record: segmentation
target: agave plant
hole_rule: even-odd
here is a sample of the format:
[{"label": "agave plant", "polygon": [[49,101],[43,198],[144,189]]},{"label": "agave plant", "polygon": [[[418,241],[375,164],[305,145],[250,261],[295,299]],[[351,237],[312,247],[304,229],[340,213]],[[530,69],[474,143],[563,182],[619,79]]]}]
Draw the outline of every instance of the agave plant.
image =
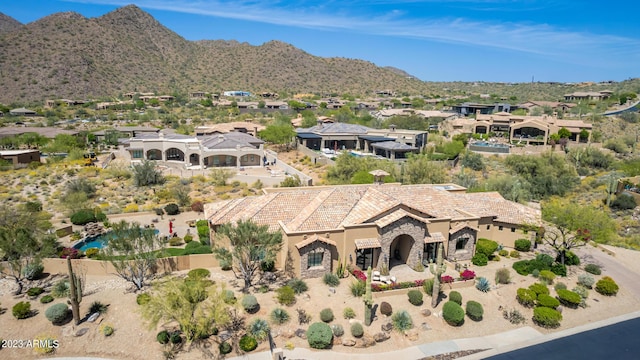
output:
[{"label": "agave plant", "polygon": [[483,292],[487,292],[489,291],[491,286],[490,285],[489,281],[484,277],[479,277],[478,279],[477,277],[476,288],[479,290]]},{"label": "agave plant", "polygon": [[247,332],[258,340],[261,341],[266,339],[268,335],[270,329],[268,324],[265,320],[257,318],[251,323],[249,325]]}]

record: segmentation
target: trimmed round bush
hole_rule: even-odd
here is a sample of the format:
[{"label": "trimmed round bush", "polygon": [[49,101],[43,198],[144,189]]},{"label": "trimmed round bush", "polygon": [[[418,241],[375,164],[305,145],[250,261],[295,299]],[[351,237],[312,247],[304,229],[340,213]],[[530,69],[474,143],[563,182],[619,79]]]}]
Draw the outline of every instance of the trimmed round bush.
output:
[{"label": "trimmed round bush", "polygon": [[561,313],[554,309],[546,307],[536,307],[534,310],[533,319],[534,323],[542,327],[547,328],[555,328],[559,326],[562,319]]},{"label": "trimmed round bush", "polygon": [[102,331],[103,335],[107,337],[112,335],[114,333],[114,329],[113,327],[108,325],[104,325],[102,328]]},{"label": "trimmed round bush", "polygon": [[75,225],[85,225],[91,222],[102,222],[106,220],[106,215],[99,211],[90,210],[86,209],[83,209],[78,211],[71,215],[70,220]]},{"label": "trimmed round bush", "polygon": [[61,323],[68,318],[70,310],[66,304],[61,303],[57,303],[49,307],[45,312],[46,318],[54,324],[58,324]]},{"label": "trimmed round bush", "polygon": [[566,284],[562,282],[559,282],[554,285],[554,289],[557,291],[558,290],[565,290],[567,289],[567,285]]},{"label": "trimmed round bush", "polygon": [[498,255],[502,257],[507,257],[509,256],[509,252],[505,249],[503,249],[498,251]]},{"label": "trimmed round bush", "polygon": [[351,319],[355,318],[356,315],[354,310],[352,308],[348,307],[345,307],[343,311],[343,317],[346,319]]},{"label": "trimmed round bush", "polygon": [[540,279],[544,281],[548,284],[552,284],[556,276],[552,271],[548,270],[541,270],[539,276]]},{"label": "trimmed round bush", "polygon": [[52,302],[54,300],[53,296],[49,295],[44,295],[40,300],[40,302],[44,304]]},{"label": "trimmed round bush", "polygon": [[290,281],[286,284],[292,288],[295,294],[300,294],[307,291],[308,287],[305,281],[301,279],[295,278],[290,280]]},{"label": "trimmed round bush", "polygon": [[481,238],[477,240],[476,245],[476,254],[482,253],[483,254],[487,256],[487,258],[491,256],[498,248],[499,247],[498,243],[492,240]]},{"label": "trimmed round bush", "polygon": [[478,266],[486,266],[488,263],[488,256],[483,253],[476,253],[472,258],[472,264]]},{"label": "trimmed round bush", "polygon": [[190,234],[185,234],[185,236],[183,238],[184,242],[188,244],[192,242],[193,240],[193,236]]},{"label": "trimmed round bush", "polygon": [[519,303],[523,306],[528,307],[533,307],[535,304],[537,298],[537,294],[532,290],[525,288],[520,288],[518,289],[517,290],[517,294],[516,298]]},{"label": "trimmed round bush", "polygon": [[520,252],[518,250],[514,250],[509,253],[509,255],[510,257],[515,258],[520,258]]},{"label": "trimmed round bush", "polygon": [[580,305],[582,301],[582,297],[578,293],[564,289],[565,290],[557,290],[557,293],[560,304],[561,302],[565,306],[572,308],[576,308]]},{"label": "trimmed round bush", "polygon": [[480,321],[483,319],[483,315],[484,311],[482,305],[479,303],[475,301],[469,301],[466,303],[466,307],[465,312],[468,317],[474,321]]},{"label": "trimmed round bush", "polygon": [[601,267],[595,264],[586,264],[584,269],[585,271],[594,275],[601,275]]},{"label": "trimmed round bush", "polygon": [[390,304],[387,302],[382,302],[380,305],[380,311],[383,315],[390,316],[392,313],[393,312],[391,304]]},{"label": "trimmed round bush", "polygon": [[255,350],[257,347],[258,343],[256,339],[252,336],[248,335],[243,335],[240,339],[238,344],[240,349],[245,352],[249,352]]},{"label": "trimmed round bush", "polygon": [[25,319],[31,316],[32,312],[31,311],[31,306],[30,302],[26,302],[22,301],[13,306],[12,311],[13,316],[17,319]]},{"label": "trimmed round bush", "polygon": [[333,324],[335,325],[331,325],[331,328],[334,336],[339,337],[340,337],[344,335],[344,328],[339,324]]},{"label": "trimmed round bush", "polygon": [[22,269],[22,273],[27,280],[34,280],[38,279],[42,275],[44,270],[44,266],[40,263],[29,263]]},{"label": "trimmed round bush", "polygon": [[323,322],[316,322],[309,327],[306,333],[308,343],[311,348],[320,349],[325,349],[329,347],[332,343],[333,334],[332,330],[330,326]]},{"label": "trimmed round bush", "polygon": [[165,211],[167,215],[176,215],[180,213],[180,210],[178,205],[174,203],[170,203],[164,207],[164,211]]},{"label": "trimmed round bush", "polygon": [[334,319],[334,315],[332,309],[328,308],[324,308],[326,309],[321,310],[320,314],[320,318],[323,322],[327,323],[333,321]]},{"label": "trimmed round bush", "polygon": [[402,310],[395,313],[392,317],[392,323],[394,328],[398,331],[405,331],[411,329],[413,326],[413,320],[409,314],[406,310]]},{"label": "trimmed round bush", "polygon": [[32,287],[27,290],[27,295],[31,297],[35,297],[43,293],[44,291],[45,290],[40,287]]},{"label": "trimmed round bush", "polygon": [[237,300],[233,291],[231,290],[225,290],[223,294],[223,301],[227,304],[234,304],[238,301]]},{"label": "trimmed round bush", "polygon": [[259,309],[259,305],[257,299],[254,295],[246,294],[248,295],[243,296],[242,301],[241,303],[245,311],[249,313],[253,313],[257,311]]},{"label": "trimmed round bush", "polygon": [[451,291],[449,294],[449,301],[451,301],[455,302],[460,305],[462,305],[462,295],[457,291]]},{"label": "trimmed round bush", "polygon": [[224,355],[229,354],[232,350],[232,346],[226,341],[219,344],[219,350],[220,354]]},{"label": "trimmed round bush", "polygon": [[549,295],[545,294],[539,294],[537,298],[537,305],[555,309],[560,305],[560,301],[557,299]]},{"label": "trimmed round bush", "polygon": [[352,324],[350,328],[351,334],[353,337],[358,338],[362,337],[364,333],[364,330],[362,324],[358,322],[356,322]]},{"label": "trimmed round bush", "polygon": [[287,285],[280,288],[276,291],[277,293],[277,299],[280,304],[283,305],[289,306],[296,302],[294,290],[291,287]]},{"label": "trimmed round bush", "polygon": [[536,296],[543,294],[549,295],[550,292],[546,285],[541,283],[535,283],[531,285],[530,284],[529,289],[535,292]]},{"label": "trimmed round bush", "polygon": [[585,273],[578,276],[578,280],[577,282],[578,284],[590,289],[591,288],[592,288],[595,282],[595,281],[594,277],[590,274],[589,273]]},{"label": "trimmed round bush", "polygon": [[422,305],[423,301],[423,295],[421,291],[414,289],[408,291],[407,295],[408,295],[409,302],[413,305],[418,306]]},{"label": "trimmed round bush", "polygon": [[607,276],[605,276],[596,283],[595,288],[596,292],[606,296],[612,296],[617,294],[619,287],[613,279]]},{"label": "trimmed round bush", "polygon": [[453,301],[447,301],[443,307],[443,317],[445,321],[449,324],[453,326],[459,326],[463,324],[464,320],[465,312],[459,304]]},{"label": "trimmed round bush", "polygon": [[151,300],[151,296],[149,294],[145,293],[140,293],[142,294],[138,294],[136,298],[136,301],[138,305],[142,305],[146,304]]},{"label": "trimmed round bush", "polygon": [[270,317],[271,321],[277,324],[283,324],[289,321],[290,317],[289,315],[284,309],[280,308],[277,308],[273,309],[270,315]]},{"label": "trimmed round bush", "polygon": [[531,247],[531,241],[527,239],[516,239],[514,245],[514,249],[520,252],[526,252],[530,251]]},{"label": "trimmed round bush", "polygon": [[188,278],[196,280],[197,279],[204,279],[209,278],[211,274],[209,270],[202,268],[197,268],[189,271],[187,275]]},{"label": "trimmed round bush", "polygon": [[323,282],[327,285],[333,287],[335,287],[339,285],[340,284],[340,280],[336,274],[330,273],[325,273],[323,277]]},{"label": "trimmed round bush", "polygon": [[170,339],[170,335],[168,331],[166,330],[162,330],[157,334],[156,338],[159,343],[164,345],[169,343]]}]

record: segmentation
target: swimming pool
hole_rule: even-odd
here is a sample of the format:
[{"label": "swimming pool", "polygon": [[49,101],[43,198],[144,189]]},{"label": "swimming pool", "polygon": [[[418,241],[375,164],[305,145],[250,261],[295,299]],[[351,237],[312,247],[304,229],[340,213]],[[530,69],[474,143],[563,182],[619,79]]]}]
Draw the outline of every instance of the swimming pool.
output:
[{"label": "swimming pool", "polygon": [[[114,238],[115,234],[111,232],[106,233],[95,237],[86,238],[72,246],[73,248],[78,250],[85,251],[90,248],[95,248],[102,249],[110,240]],[[160,232],[157,228],[153,231],[157,234]]]},{"label": "swimming pool", "polygon": [[509,145],[505,144],[486,142],[488,141],[477,141],[469,144],[469,150],[476,151],[484,152],[505,153],[509,153]]}]

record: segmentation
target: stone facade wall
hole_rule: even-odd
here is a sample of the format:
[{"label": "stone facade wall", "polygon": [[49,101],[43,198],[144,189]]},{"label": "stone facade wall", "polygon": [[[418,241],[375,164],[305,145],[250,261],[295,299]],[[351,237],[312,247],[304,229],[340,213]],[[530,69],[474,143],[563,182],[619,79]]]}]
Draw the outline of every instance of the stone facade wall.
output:
[{"label": "stone facade wall", "polygon": [[[477,234],[476,235],[477,231],[469,228],[464,228],[449,236],[448,249],[446,256],[447,259],[452,260],[455,258],[455,260],[470,260],[473,256],[475,250],[475,246]],[[466,244],[464,250],[456,250],[456,245],[459,238],[463,238],[466,237],[469,239]]]},{"label": "stone facade wall", "polygon": [[[306,246],[299,250],[300,252],[300,278],[315,278],[323,276],[326,273],[332,271],[331,267],[332,263],[332,246],[320,241],[315,241],[315,242]],[[317,249],[322,249],[324,252],[321,266],[315,266],[308,269],[308,258],[310,252]]]},{"label": "stone facade wall", "polygon": [[393,241],[400,235],[407,235],[413,238],[414,242],[409,254],[406,264],[413,268],[417,264],[421,263],[424,245],[424,240],[426,232],[426,224],[410,217],[405,217],[382,228],[381,249],[380,259],[383,263],[385,259],[391,259],[390,248]]}]

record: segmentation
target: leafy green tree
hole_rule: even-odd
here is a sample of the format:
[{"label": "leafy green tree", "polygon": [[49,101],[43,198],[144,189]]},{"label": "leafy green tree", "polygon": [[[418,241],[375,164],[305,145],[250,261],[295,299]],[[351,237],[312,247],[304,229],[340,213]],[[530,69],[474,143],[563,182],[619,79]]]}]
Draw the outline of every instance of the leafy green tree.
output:
[{"label": "leafy green tree", "polygon": [[395,165],[387,160],[370,158],[371,157],[356,157],[346,153],[343,153],[336,158],[335,162],[336,164],[328,169],[326,181],[330,184],[351,184],[356,173],[363,172],[367,173],[372,170],[381,169],[392,175],[391,177],[385,180],[386,182],[393,181],[393,179],[397,178]]},{"label": "leafy green tree", "polygon": [[466,167],[476,171],[484,170],[485,166],[484,163],[484,159],[482,155],[471,151],[465,151],[460,160],[461,160],[460,164]]},{"label": "leafy green tree", "polygon": [[278,125],[269,125],[263,130],[258,133],[259,137],[265,141],[268,142],[279,145],[289,145],[293,140],[296,134],[293,128],[290,124]]},{"label": "leafy green tree", "polygon": [[132,165],[132,168],[134,185],[138,187],[145,186],[160,184],[164,183],[165,180],[163,175],[158,169],[155,162],[149,160],[145,160],[140,164],[136,164]]},{"label": "leafy green tree", "polygon": [[429,160],[427,155],[415,155],[411,154],[408,158],[403,167],[403,171],[402,182],[406,184],[438,184],[447,182],[448,178],[446,170],[443,164],[438,162]]},{"label": "leafy green tree", "polygon": [[229,179],[233,177],[234,173],[232,170],[228,169],[216,168],[212,168],[210,172],[210,176],[215,186],[225,186],[227,183]]},{"label": "leafy green tree", "polygon": [[55,136],[53,140],[48,142],[46,146],[43,147],[43,151],[49,153],[65,152],[69,152],[73,149],[80,149],[85,147],[80,138],[71,135],[65,134],[60,134]]},{"label": "leafy green tree", "polygon": [[213,251],[216,257],[221,261],[233,264],[232,270],[237,278],[243,279],[245,292],[251,286],[254,279],[261,271],[261,263],[275,263],[276,256],[282,247],[282,234],[278,231],[272,233],[267,225],[259,225],[251,220],[239,220],[236,225],[230,224],[225,224],[219,227],[216,233],[217,241]]},{"label": "leafy green tree", "polygon": [[301,181],[298,175],[294,174],[293,176],[287,176],[280,184],[281,187],[297,187],[301,186]]},{"label": "leafy green tree", "polygon": [[316,125],[317,124],[317,120],[316,116],[312,110],[303,110],[301,113],[303,120],[301,126],[301,127],[306,128],[308,128]]},{"label": "leafy green tree", "polygon": [[563,156],[551,153],[546,153],[540,156],[522,155],[511,155],[506,158],[505,163],[514,175],[518,175],[527,185],[533,199],[541,199],[556,195],[563,196],[573,189],[579,182],[579,178],[574,167],[566,161]]},{"label": "leafy green tree", "polygon": [[292,100],[288,102],[289,107],[294,110],[298,112],[299,112],[306,109],[306,107],[307,107],[305,103],[295,100]]},{"label": "leafy green tree", "polygon": [[497,191],[506,199],[511,201],[523,203],[530,200],[532,196],[529,189],[530,187],[529,183],[525,180],[518,176],[515,177],[510,175],[501,175],[499,176],[491,177],[485,182],[484,187],[486,191]]},{"label": "leafy green tree", "polygon": [[553,226],[546,227],[544,233],[543,241],[550,246],[556,251],[561,263],[564,264],[567,252],[574,248],[584,246],[590,241],[605,243],[615,236],[616,226],[614,220],[609,217],[607,213],[594,207],[581,205],[571,201],[554,199],[544,203],[542,209],[542,216],[543,220],[550,222]]},{"label": "leafy green tree", "polygon": [[571,136],[571,132],[567,129],[564,127],[562,127],[562,128],[558,130],[558,134],[561,139],[564,138],[570,138]]}]

